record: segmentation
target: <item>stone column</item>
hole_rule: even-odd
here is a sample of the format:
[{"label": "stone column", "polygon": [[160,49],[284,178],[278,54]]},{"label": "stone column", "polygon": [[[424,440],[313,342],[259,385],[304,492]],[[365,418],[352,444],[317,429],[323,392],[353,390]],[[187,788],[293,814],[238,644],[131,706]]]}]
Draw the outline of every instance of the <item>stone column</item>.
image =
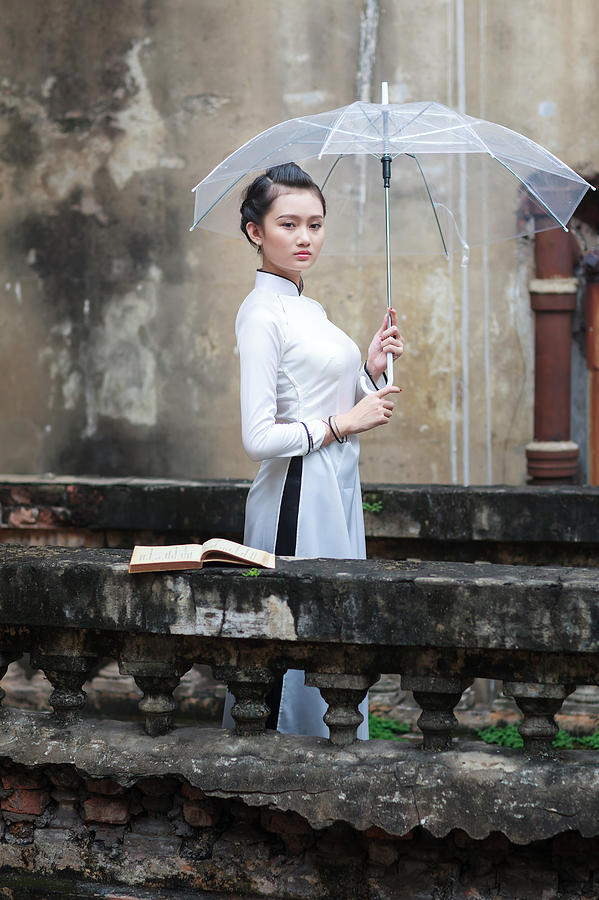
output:
[{"label": "stone column", "polygon": [[588,482],[593,485],[599,485],[599,246],[585,255],[584,260],[587,284],[586,291],[586,333],[587,337],[586,354],[590,380],[589,425],[589,469]]},{"label": "stone column", "polygon": [[573,276],[574,266],[579,257],[579,248],[574,236],[559,227],[535,235],[535,262],[536,276],[530,284],[531,306],[535,314],[535,354],[534,439],[526,447],[529,479],[534,484],[570,483],[575,479],[579,452],[578,445],[570,440],[572,315],[575,310],[578,281]]}]

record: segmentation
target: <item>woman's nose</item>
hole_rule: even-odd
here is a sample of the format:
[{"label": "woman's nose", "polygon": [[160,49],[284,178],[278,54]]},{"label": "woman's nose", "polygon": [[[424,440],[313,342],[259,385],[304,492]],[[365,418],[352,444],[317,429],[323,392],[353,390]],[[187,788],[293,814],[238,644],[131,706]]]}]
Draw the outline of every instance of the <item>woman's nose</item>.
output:
[{"label": "woman's nose", "polygon": [[297,239],[298,243],[303,245],[310,243],[310,231],[306,228],[299,228],[297,234]]}]

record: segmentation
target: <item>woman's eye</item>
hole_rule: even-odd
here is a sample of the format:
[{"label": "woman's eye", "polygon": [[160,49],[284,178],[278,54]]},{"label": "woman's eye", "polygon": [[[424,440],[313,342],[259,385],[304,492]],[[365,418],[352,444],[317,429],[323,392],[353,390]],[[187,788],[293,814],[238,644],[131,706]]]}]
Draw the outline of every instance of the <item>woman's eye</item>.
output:
[{"label": "woman's eye", "polygon": [[315,230],[318,230],[322,227],[322,223],[312,223],[311,228]]},{"label": "woman's eye", "polygon": [[284,228],[292,228],[294,224],[293,222],[284,222],[282,224]]}]

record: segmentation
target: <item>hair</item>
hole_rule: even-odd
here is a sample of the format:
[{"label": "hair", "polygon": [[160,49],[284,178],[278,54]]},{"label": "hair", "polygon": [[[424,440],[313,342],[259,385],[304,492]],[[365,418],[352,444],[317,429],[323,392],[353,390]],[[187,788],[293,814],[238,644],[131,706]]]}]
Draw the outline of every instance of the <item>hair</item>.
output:
[{"label": "hair", "polygon": [[326,205],[324,197],[320,189],[310,176],[296,164],[291,162],[270,168],[263,174],[254,179],[244,192],[240,209],[241,216],[240,229],[252,246],[256,246],[247,232],[246,227],[250,221],[261,227],[265,216],[276,198],[285,187],[300,190],[310,190],[318,197],[322,204],[323,210],[323,216],[326,215]]}]

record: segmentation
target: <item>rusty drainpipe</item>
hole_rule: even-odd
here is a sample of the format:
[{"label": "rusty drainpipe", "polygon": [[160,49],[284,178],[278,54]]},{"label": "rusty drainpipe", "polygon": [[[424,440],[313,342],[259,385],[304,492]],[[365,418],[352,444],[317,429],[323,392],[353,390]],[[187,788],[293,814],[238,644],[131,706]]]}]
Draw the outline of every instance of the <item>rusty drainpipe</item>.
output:
[{"label": "rusty drainpipe", "polygon": [[535,234],[535,276],[529,287],[532,308],[535,314],[534,440],[526,446],[529,481],[534,484],[572,483],[575,479],[579,453],[578,445],[570,439],[571,401],[571,369],[572,317],[575,310],[578,282],[573,273],[580,254],[577,240],[572,233],[559,228],[553,228]]},{"label": "rusty drainpipe", "polygon": [[589,483],[593,485],[599,485],[599,248],[595,248],[583,256],[587,283],[586,292],[586,329],[587,339],[586,348],[587,364],[590,374],[589,458]]}]

